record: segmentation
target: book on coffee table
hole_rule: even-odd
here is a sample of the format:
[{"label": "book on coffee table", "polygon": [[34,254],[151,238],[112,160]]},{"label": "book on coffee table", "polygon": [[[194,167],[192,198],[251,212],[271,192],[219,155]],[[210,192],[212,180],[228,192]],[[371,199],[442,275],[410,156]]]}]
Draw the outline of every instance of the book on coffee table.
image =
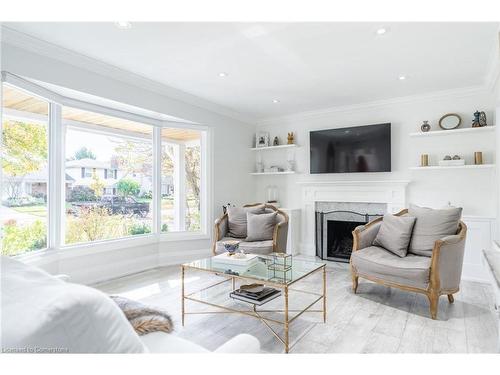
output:
[{"label": "book on coffee table", "polygon": [[257,305],[262,305],[280,296],[281,295],[281,291],[277,289],[268,287],[264,287],[260,292],[254,292],[243,289],[238,289],[230,293],[231,298],[239,300]]}]

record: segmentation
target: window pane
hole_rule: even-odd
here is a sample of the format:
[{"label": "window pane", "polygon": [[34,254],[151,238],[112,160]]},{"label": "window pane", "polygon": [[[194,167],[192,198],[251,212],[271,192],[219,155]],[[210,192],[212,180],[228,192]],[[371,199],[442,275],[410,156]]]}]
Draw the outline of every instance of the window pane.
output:
[{"label": "window pane", "polygon": [[2,154],[1,163],[3,180],[0,213],[2,254],[7,256],[47,248],[47,214],[48,170],[48,103],[23,91],[4,84],[2,103],[3,108],[2,127]]},{"label": "window pane", "polygon": [[70,244],[120,238],[151,233],[152,227],[152,140],[152,126],[71,108],[63,108],[63,122],[66,126],[66,159],[65,163],[66,181],[66,210],[65,243]]},{"label": "window pane", "polygon": [[201,187],[200,181],[201,175],[201,131],[173,128],[163,128],[161,133],[162,141],[162,198],[161,202],[162,232],[191,231],[201,231],[200,193]]}]

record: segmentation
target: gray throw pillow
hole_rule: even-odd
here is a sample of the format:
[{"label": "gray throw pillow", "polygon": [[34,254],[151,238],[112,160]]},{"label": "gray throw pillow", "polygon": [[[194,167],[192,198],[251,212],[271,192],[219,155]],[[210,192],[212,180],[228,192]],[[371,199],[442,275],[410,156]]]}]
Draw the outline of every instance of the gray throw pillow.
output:
[{"label": "gray throw pillow", "polygon": [[257,205],[259,206],[247,207],[228,207],[227,211],[228,217],[229,236],[239,238],[245,238],[247,235],[247,213],[262,214],[264,213],[264,205]]},{"label": "gray throw pillow", "polygon": [[276,212],[257,215],[249,212],[247,215],[247,236],[245,241],[257,241],[272,240],[276,223],[277,214]]},{"label": "gray throw pillow", "polygon": [[409,252],[418,255],[431,256],[435,241],[436,241],[446,236],[453,235],[457,233],[459,221],[461,217],[462,211],[462,207],[453,207],[442,209],[436,209],[421,207],[414,205],[410,205],[408,212],[409,215],[415,217],[416,221],[409,247]]},{"label": "gray throw pillow", "polygon": [[383,216],[384,217],[378,233],[373,243],[373,245],[382,247],[400,257],[404,257],[407,255],[408,247],[411,239],[412,231],[416,221],[415,217],[407,216],[396,216],[389,214]]}]

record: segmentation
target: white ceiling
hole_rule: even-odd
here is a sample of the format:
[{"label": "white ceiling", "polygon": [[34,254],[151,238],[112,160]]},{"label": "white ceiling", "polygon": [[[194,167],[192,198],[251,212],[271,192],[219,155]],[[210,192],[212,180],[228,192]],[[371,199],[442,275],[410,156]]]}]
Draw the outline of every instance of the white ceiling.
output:
[{"label": "white ceiling", "polygon": [[[6,23],[8,27],[140,75],[228,108],[247,116],[260,119],[337,106],[346,105],[457,88],[482,85],[488,72],[498,31],[498,23],[222,23],[132,23],[132,28],[121,30],[112,23]],[[379,37],[375,32],[381,26],[387,27],[389,32]],[[398,78],[401,73],[409,77],[402,82]],[[219,77],[221,71],[227,73],[227,77]]]}]

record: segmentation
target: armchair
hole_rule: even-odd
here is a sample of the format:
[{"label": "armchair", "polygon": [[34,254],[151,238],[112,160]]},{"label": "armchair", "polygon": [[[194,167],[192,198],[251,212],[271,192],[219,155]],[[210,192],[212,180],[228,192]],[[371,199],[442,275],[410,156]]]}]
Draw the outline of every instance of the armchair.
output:
[{"label": "armchair", "polygon": [[[431,318],[436,319],[437,315],[439,296],[446,294],[450,303],[454,302],[453,294],[459,291],[467,228],[463,221],[459,222],[457,233],[435,241],[431,256],[409,254],[402,258],[372,244],[380,228],[383,218],[378,218],[365,225],[357,227],[353,232],[353,250],[350,261],[353,293],[357,293],[358,281],[360,277],[376,283],[409,291],[425,294],[429,300]],[[405,209],[396,214],[397,217],[405,214],[409,211]]]},{"label": "armchair", "polygon": [[238,238],[230,237],[228,233],[229,231],[228,215],[227,213],[215,220],[214,227],[214,236],[212,246],[213,255],[219,254],[225,251],[222,242],[229,240],[240,240],[240,248],[249,253],[266,254],[273,252],[286,252],[288,229],[288,215],[283,211],[270,204],[264,204],[256,203],[242,206],[246,208],[263,205],[266,213],[277,212],[277,218],[272,240],[264,241],[245,241],[245,238]]}]

